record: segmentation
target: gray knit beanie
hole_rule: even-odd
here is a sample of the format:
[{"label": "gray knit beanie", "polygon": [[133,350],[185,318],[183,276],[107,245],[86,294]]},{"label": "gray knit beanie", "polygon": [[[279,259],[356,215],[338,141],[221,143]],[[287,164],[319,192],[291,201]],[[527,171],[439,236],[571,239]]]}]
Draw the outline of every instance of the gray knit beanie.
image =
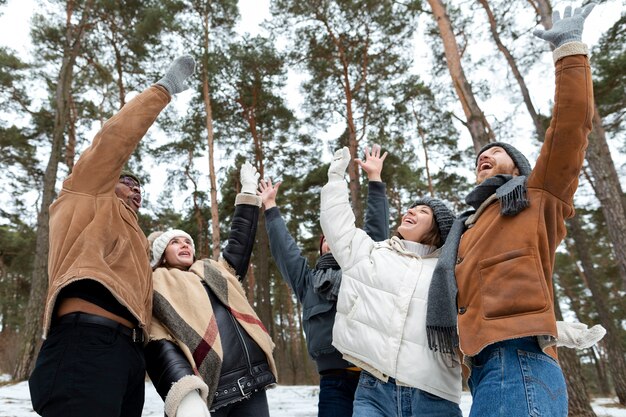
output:
[{"label": "gray knit beanie", "polygon": [[193,240],[189,234],[181,230],[175,229],[171,229],[165,232],[155,232],[151,233],[148,239],[151,243],[152,247],[152,254],[151,267],[155,268],[162,257],[168,244],[173,238],[183,236],[191,241],[191,249],[195,258],[195,245]]},{"label": "gray knit beanie", "polygon": [[531,172],[532,169],[529,162],[525,156],[521,152],[511,145],[506,143],[500,142],[492,142],[482,147],[478,153],[475,162],[477,166],[480,155],[488,149],[497,146],[503,148],[511,158],[522,176],[528,176]]},{"label": "gray knit beanie", "polygon": [[425,205],[431,208],[441,236],[441,240],[442,246],[445,241],[456,217],[454,214],[441,200],[428,197],[423,197],[416,200],[411,206],[411,208],[420,205]]}]

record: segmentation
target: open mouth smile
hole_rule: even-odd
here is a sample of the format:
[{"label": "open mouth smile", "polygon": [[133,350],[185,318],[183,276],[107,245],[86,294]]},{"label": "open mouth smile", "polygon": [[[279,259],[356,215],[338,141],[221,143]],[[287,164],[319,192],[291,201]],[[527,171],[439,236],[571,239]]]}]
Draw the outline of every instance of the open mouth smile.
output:
[{"label": "open mouth smile", "polygon": [[480,164],[479,169],[478,171],[480,172],[484,170],[491,169],[493,168],[493,164],[492,164],[488,162],[482,162],[484,163]]}]

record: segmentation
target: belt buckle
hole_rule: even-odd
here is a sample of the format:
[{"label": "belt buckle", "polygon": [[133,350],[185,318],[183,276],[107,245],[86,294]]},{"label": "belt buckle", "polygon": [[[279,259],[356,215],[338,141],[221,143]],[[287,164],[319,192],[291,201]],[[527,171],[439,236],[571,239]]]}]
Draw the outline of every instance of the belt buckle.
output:
[{"label": "belt buckle", "polygon": [[241,377],[237,380],[237,384],[243,397],[246,397],[250,394],[246,394],[244,391],[244,387],[242,385],[242,380],[244,380],[247,378],[245,377]]}]

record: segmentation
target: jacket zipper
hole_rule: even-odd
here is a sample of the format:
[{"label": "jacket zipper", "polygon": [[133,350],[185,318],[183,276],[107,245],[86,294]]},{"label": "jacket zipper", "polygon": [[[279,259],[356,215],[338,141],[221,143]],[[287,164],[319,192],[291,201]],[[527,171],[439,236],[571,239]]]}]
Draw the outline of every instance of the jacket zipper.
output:
[{"label": "jacket zipper", "polygon": [[248,349],[246,345],[245,341],[240,331],[238,323],[231,313],[229,311],[229,316],[231,320],[232,320],[236,331],[244,350],[246,358],[247,365],[250,376],[252,377],[252,369],[251,362]]}]

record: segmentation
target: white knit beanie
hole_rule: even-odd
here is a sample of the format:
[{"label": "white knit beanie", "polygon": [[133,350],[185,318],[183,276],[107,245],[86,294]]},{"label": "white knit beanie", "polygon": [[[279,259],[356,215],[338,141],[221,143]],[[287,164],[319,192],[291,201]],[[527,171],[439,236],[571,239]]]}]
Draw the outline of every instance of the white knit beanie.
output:
[{"label": "white knit beanie", "polygon": [[[155,268],[163,255],[167,246],[172,239],[176,237],[184,237],[190,240],[191,244],[192,254],[195,258],[195,247],[194,242],[190,235],[184,231],[176,229],[172,229],[165,232],[163,232],[153,240],[152,245],[152,256],[151,267]],[[154,235],[159,232],[154,232],[149,236],[149,240]]]}]

